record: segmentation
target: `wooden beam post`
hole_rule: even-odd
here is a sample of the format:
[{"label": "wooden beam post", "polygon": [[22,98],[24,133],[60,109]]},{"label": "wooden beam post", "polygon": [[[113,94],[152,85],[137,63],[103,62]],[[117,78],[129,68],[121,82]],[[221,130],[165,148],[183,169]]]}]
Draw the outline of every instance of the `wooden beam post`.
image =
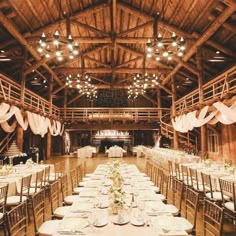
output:
[{"label": "wooden beam post", "polygon": [[[27,52],[25,49],[24,56],[25,58],[23,64],[21,72],[21,84],[20,101],[20,105],[22,106],[24,105],[24,101],[25,89],[26,77],[24,73],[23,73],[26,66],[27,56]],[[17,125],[16,138],[16,143],[20,151],[23,152],[24,133],[24,132],[23,128],[19,125]]]},{"label": "wooden beam post", "polygon": [[[157,87],[157,108],[160,109],[162,108],[161,97],[161,92],[159,87]],[[162,115],[162,110],[160,110],[160,115],[159,113],[161,119]]]},{"label": "wooden beam post", "polygon": [[[176,91],[174,77],[172,77],[172,81],[171,85],[172,91],[172,116],[173,118],[176,114],[176,108],[175,104],[176,100]],[[178,134],[176,130],[174,128],[173,135],[173,149],[178,149]]]},{"label": "wooden beam post", "polygon": [[[52,143],[52,137],[50,131],[48,131],[47,135],[47,139],[46,154],[46,158],[47,160],[50,159],[51,155]],[[48,95],[49,105],[49,113],[51,116],[52,112],[52,99],[53,83],[53,78],[51,75],[49,82],[49,91]]]},{"label": "wooden beam post", "polygon": [[[197,67],[199,72],[198,79],[199,99],[199,104],[203,104],[204,100],[203,87],[203,67],[201,57],[201,48],[199,47],[197,47],[196,53],[196,57]],[[201,138],[200,142],[201,148],[201,156],[202,160],[204,158],[207,151],[207,129],[206,125],[202,125],[200,129],[201,131]]]}]

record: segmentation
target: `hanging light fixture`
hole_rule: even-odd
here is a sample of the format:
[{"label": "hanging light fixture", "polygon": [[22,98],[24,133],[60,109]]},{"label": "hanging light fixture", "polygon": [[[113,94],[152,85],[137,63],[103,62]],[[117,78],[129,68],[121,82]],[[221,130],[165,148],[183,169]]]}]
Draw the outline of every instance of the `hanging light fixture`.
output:
[{"label": "hanging light fixture", "polygon": [[[149,39],[146,44],[146,54],[147,58],[152,58],[156,60],[157,61],[171,61],[173,56],[174,55],[180,57],[184,56],[185,46],[185,41],[183,37],[178,37],[173,31],[171,37],[163,37],[161,33],[159,32],[158,31],[158,23],[160,16],[159,12],[154,18],[153,31],[153,39]],[[164,0],[162,2],[162,14],[164,14],[165,10],[164,8],[165,4]]]},{"label": "hanging light fixture", "polygon": [[70,74],[66,77],[66,83],[64,84],[70,88],[74,88],[78,89],[78,92],[82,94],[87,96],[87,98],[92,99],[96,99],[97,97],[97,87],[93,84],[91,83],[91,79],[87,74],[83,76],[84,75],[78,74],[75,76],[74,76]]},{"label": "hanging light fixture", "polygon": [[158,84],[158,76],[155,74],[154,74],[151,76],[149,76],[146,72],[144,75],[140,74],[136,74],[133,79],[133,84],[128,87],[128,99],[136,99],[139,95],[144,94],[146,93],[146,89],[151,88],[153,88],[157,86]]},{"label": "hanging light fixture", "polygon": [[[74,59],[79,53],[79,46],[77,42],[75,42],[70,32],[70,19],[68,14],[66,15],[65,16],[62,10],[61,0],[59,0],[59,26],[57,30],[55,32],[52,37],[49,37],[43,32],[39,40],[38,44],[38,48],[37,50],[40,55],[49,58],[56,56],[56,57],[58,61],[62,61],[65,57],[69,59]],[[66,33],[67,37],[62,37],[59,32],[60,26],[60,20],[62,15],[62,17],[66,16],[66,24],[67,28],[66,29]]]}]

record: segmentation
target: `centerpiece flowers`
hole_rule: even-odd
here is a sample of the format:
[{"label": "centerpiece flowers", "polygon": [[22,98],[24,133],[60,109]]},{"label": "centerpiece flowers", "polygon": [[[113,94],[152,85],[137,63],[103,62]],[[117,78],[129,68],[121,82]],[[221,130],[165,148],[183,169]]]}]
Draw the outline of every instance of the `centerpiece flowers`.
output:
[{"label": "centerpiece flowers", "polygon": [[112,184],[110,189],[109,192],[110,206],[113,214],[118,214],[118,211],[123,209],[125,204],[124,197],[125,194],[123,190],[122,191],[122,187],[124,180],[120,172],[119,166],[120,168],[120,164],[118,161],[114,161],[112,166],[111,171],[109,178],[112,180]]}]

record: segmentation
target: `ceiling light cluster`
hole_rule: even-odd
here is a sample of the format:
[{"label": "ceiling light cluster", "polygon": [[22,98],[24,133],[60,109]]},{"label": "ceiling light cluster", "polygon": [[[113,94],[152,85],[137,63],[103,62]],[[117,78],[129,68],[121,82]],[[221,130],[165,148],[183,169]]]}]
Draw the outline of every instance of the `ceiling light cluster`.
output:
[{"label": "ceiling light cluster", "polygon": [[58,29],[54,34],[52,38],[46,37],[45,33],[42,34],[39,41],[39,46],[37,50],[40,54],[41,55],[46,57],[47,58],[56,57],[58,61],[62,61],[65,55],[67,58],[72,59],[79,54],[79,46],[77,42],[75,42],[70,34],[68,35],[67,39],[62,39],[64,38],[60,36]]},{"label": "ceiling light cluster", "polygon": [[173,31],[171,38],[163,38],[161,34],[159,33],[157,37],[157,38],[152,39],[154,40],[149,39],[146,45],[147,54],[147,58],[153,58],[157,61],[167,60],[170,61],[172,60],[172,56],[175,55],[181,58],[184,54],[185,48],[185,41],[183,37],[182,37],[178,40],[177,36]]},{"label": "ceiling light cluster", "polygon": [[128,98],[131,99],[135,99],[141,94],[142,94],[146,93],[146,89],[149,88],[153,88],[157,86],[158,84],[158,76],[155,74],[154,74],[151,76],[149,76],[146,72],[144,75],[138,74],[135,75],[133,79],[133,84],[128,87]]},{"label": "ceiling light cluster", "polygon": [[95,85],[91,84],[91,78],[87,75],[81,76],[83,75],[78,74],[75,76],[74,76],[70,74],[66,77],[66,86],[68,86],[70,88],[74,88],[78,89],[79,93],[83,94],[87,96],[87,98],[92,99],[96,99],[97,97],[97,88]]}]

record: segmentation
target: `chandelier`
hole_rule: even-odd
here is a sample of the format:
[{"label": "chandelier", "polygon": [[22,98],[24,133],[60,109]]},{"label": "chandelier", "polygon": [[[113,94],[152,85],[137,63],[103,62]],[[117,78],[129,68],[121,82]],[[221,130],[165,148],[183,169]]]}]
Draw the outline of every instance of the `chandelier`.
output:
[{"label": "chandelier", "polygon": [[156,60],[157,61],[162,61],[164,60],[171,61],[173,56],[176,56],[181,57],[184,55],[185,47],[185,41],[183,37],[178,38],[174,31],[171,36],[172,37],[163,37],[161,33],[158,33],[158,26],[159,14],[157,14],[154,20],[153,29],[153,39],[149,39],[146,44],[146,53],[147,58],[152,58]]},{"label": "chandelier", "polygon": [[[61,1],[62,0],[59,0],[59,23],[58,28],[55,32],[52,37],[48,36],[43,32],[39,40],[37,50],[40,55],[45,57],[47,58],[56,57],[58,61],[62,61],[64,57],[67,57],[68,59],[72,59],[79,54],[79,46],[77,42],[75,42],[70,32],[70,19],[68,14],[65,15],[62,10]],[[66,37],[63,37],[60,33],[60,23],[61,15],[66,17]]]},{"label": "chandelier", "polygon": [[97,88],[95,85],[91,84],[91,78],[87,75],[83,76],[79,74],[78,74],[75,76],[74,76],[70,74],[66,77],[66,83],[64,84],[70,88],[77,88],[79,93],[87,96],[87,98],[92,99],[96,99],[97,97]]},{"label": "chandelier", "polygon": [[136,99],[140,94],[144,94],[146,93],[146,89],[151,88],[153,88],[157,86],[158,84],[158,76],[155,74],[154,74],[151,76],[149,76],[146,72],[144,75],[140,74],[136,74],[133,79],[133,84],[128,87],[128,99]]}]

